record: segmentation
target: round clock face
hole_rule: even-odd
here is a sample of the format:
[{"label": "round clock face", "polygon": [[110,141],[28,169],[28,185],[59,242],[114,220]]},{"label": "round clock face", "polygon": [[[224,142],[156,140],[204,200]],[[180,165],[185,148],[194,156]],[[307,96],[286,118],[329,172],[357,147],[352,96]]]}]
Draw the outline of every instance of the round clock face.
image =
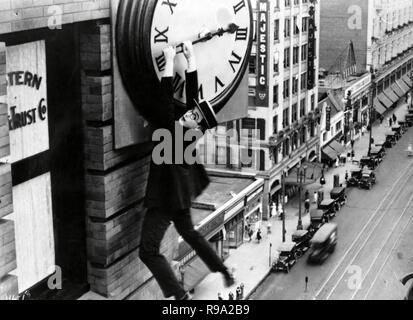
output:
[{"label": "round clock face", "polygon": [[199,87],[199,99],[210,101],[214,108],[221,106],[227,101],[236,89],[243,77],[248,63],[252,40],[252,15],[251,6],[248,0],[158,0],[153,8],[153,14],[150,26],[150,52],[152,60],[153,72],[157,75],[158,79],[162,79],[165,63],[163,53],[165,47],[171,45],[177,48],[177,55],[175,61],[174,80],[175,100],[179,103],[186,103],[185,92],[185,74],[187,63],[181,45],[184,41],[196,41],[201,31],[206,30],[212,33],[217,32],[220,28],[227,30],[230,24],[238,25],[238,29],[232,33],[226,32],[220,36],[216,35],[210,40],[194,44],[194,48],[197,64]]}]

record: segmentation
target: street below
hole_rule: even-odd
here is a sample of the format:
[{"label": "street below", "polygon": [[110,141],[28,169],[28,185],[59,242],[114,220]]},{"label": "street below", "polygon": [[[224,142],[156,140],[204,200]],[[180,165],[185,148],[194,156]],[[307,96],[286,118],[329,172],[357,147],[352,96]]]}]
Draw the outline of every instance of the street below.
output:
[{"label": "street below", "polygon": [[[253,300],[360,300],[390,299],[395,300],[403,299],[406,290],[399,280],[406,274],[413,271],[413,201],[413,158],[407,156],[406,150],[409,143],[413,142],[413,131],[411,127],[402,137],[392,149],[387,149],[387,154],[383,162],[375,171],[377,178],[377,183],[372,190],[361,190],[357,188],[351,188],[347,190],[348,199],[347,203],[340,211],[332,222],[337,223],[338,227],[338,243],[335,251],[322,265],[308,265],[307,260],[308,254],[304,255],[291,270],[290,273],[271,273],[249,298]],[[308,281],[306,286],[306,277]]]}]

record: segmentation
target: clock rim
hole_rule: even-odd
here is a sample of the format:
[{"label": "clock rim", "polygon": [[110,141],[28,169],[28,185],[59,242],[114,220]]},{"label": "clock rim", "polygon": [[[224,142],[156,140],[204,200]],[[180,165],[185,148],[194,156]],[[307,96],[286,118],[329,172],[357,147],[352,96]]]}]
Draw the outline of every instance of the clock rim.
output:
[{"label": "clock rim", "polygon": [[[124,85],[131,99],[135,105],[139,105],[148,100],[147,93],[150,88],[159,88],[160,82],[153,62],[151,42],[152,25],[156,6],[160,0],[120,0],[116,24],[116,51],[120,73]],[[244,77],[248,67],[253,43],[254,32],[253,19],[253,10],[250,0],[244,0],[249,10],[249,26],[250,30],[247,47],[242,64],[239,70],[231,83],[226,89],[213,99],[209,101],[217,114],[222,110],[227,102],[231,99],[238,88]],[[179,107],[186,107],[184,103],[174,98],[175,104]],[[144,115],[143,108],[138,108],[140,112]],[[127,12],[126,8],[133,9]],[[142,41],[135,41],[140,38]],[[135,17],[134,22],[131,17]]]}]

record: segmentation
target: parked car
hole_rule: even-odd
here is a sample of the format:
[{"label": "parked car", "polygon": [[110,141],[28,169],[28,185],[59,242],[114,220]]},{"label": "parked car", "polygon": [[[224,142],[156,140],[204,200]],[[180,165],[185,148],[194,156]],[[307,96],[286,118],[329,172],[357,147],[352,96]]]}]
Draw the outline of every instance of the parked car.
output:
[{"label": "parked car", "polygon": [[394,133],[387,133],[386,136],[386,140],[385,144],[386,148],[392,148],[396,143],[397,142],[396,137]]},{"label": "parked car", "polygon": [[405,120],[406,118],[406,122],[409,127],[412,127],[413,125],[413,114],[408,114],[410,115],[406,115]]},{"label": "parked car", "polygon": [[279,252],[279,256],[272,266],[272,271],[278,272],[279,271],[287,272],[287,274],[297,261],[297,247],[295,242],[284,242],[278,247],[277,251]]},{"label": "parked car", "polygon": [[297,256],[300,257],[309,249],[309,242],[311,238],[311,234],[309,231],[305,230],[296,230],[292,235],[292,241],[296,243],[297,251]]},{"label": "parked car", "polygon": [[366,167],[372,170],[374,170],[377,166],[377,160],[372,157],[368,156],[365,156],[361,158],[360,163],[360,168],[362,168]]},{"label": "parked car", "polygon": [[394,125],[392,128],[392,130],[394,133],[397,140],[399,140],[402,136],[402,129],[400,125]]},{"label": "parked car", "polygon": [[308,263],[321,263],[325,261],[331,253],[333,253],[336,247],[337,241],[337,225],[332,223],[327,223],[321,227],[310,241],[311,245],[310,252],[308,259]]},{"label": "parked car", "polygon": [[344,206],[346,204],[347,198],[345,191],[346,189],[343,187],[335,187],[330,193],[330,195],[331,199],[335,200],[337,207],[335,208],[339,209],[335,211],[339,211],[343,205]]},{"label": "parked car", "polygon": [[362,177],[360,181],[359,187],[362,188],[368,189],[370,190],[376,182],[376,178],[375,173],[371,170],[364,170],[362,174]]},{"label": "parked car", "polygon": [[385,142],[383,141],[384,142],[380,142],[376,143],[374,147],[379,150],[380,153],[382,158],[384,158],[386,155]]},{"label": "parked car", "polygon": [[323,210],[319,209],[312,209],[310,212],[310,216],[311,222],[309,230],[311,236],[315,234],[316,231],[325,223],[329,221],[329,219],[328,215],[325,215],[325,213]]},{"label": "parked car", "polygon": [[325,215],[328,217],[328,221],[329,220],[335,217],[336,213],[339,209],[337,204],[335,200],[331,199],[325,199],[319,204],[318,209],[323,210]]},{"label": "parked car", "polygon": [[362,169],[353,169],[352,171],[351,169],[350,177],[347,182],[347,187],[358,187],[359,185],[360,180],[362,176]]},{"label": "parked car", "polygon": [[378,148],[374,146],[371,149],[370,153],[370,157],[374,159],[377,165],[381,163],[383,161],[383,157],[382,154],[381,149]]}]

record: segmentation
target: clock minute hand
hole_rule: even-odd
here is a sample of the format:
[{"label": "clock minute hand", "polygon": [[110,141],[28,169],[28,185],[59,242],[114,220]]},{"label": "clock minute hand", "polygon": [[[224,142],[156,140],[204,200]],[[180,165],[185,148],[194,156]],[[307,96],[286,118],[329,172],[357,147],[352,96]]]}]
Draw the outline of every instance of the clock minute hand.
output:
[{"label": "clock minute hand", "polygon": [[192,42],[193,46],[194,45],[198,43],[205,42],[210,40],[216,36],[222,37],[225,33],[229,33],[232,34],[236,32],[239,28],[240,27],[233,23],[231,23],[226,29],[222,28],[220,28],[215,32],[212,33],[210,32],[206,35],[203,37]]}]

